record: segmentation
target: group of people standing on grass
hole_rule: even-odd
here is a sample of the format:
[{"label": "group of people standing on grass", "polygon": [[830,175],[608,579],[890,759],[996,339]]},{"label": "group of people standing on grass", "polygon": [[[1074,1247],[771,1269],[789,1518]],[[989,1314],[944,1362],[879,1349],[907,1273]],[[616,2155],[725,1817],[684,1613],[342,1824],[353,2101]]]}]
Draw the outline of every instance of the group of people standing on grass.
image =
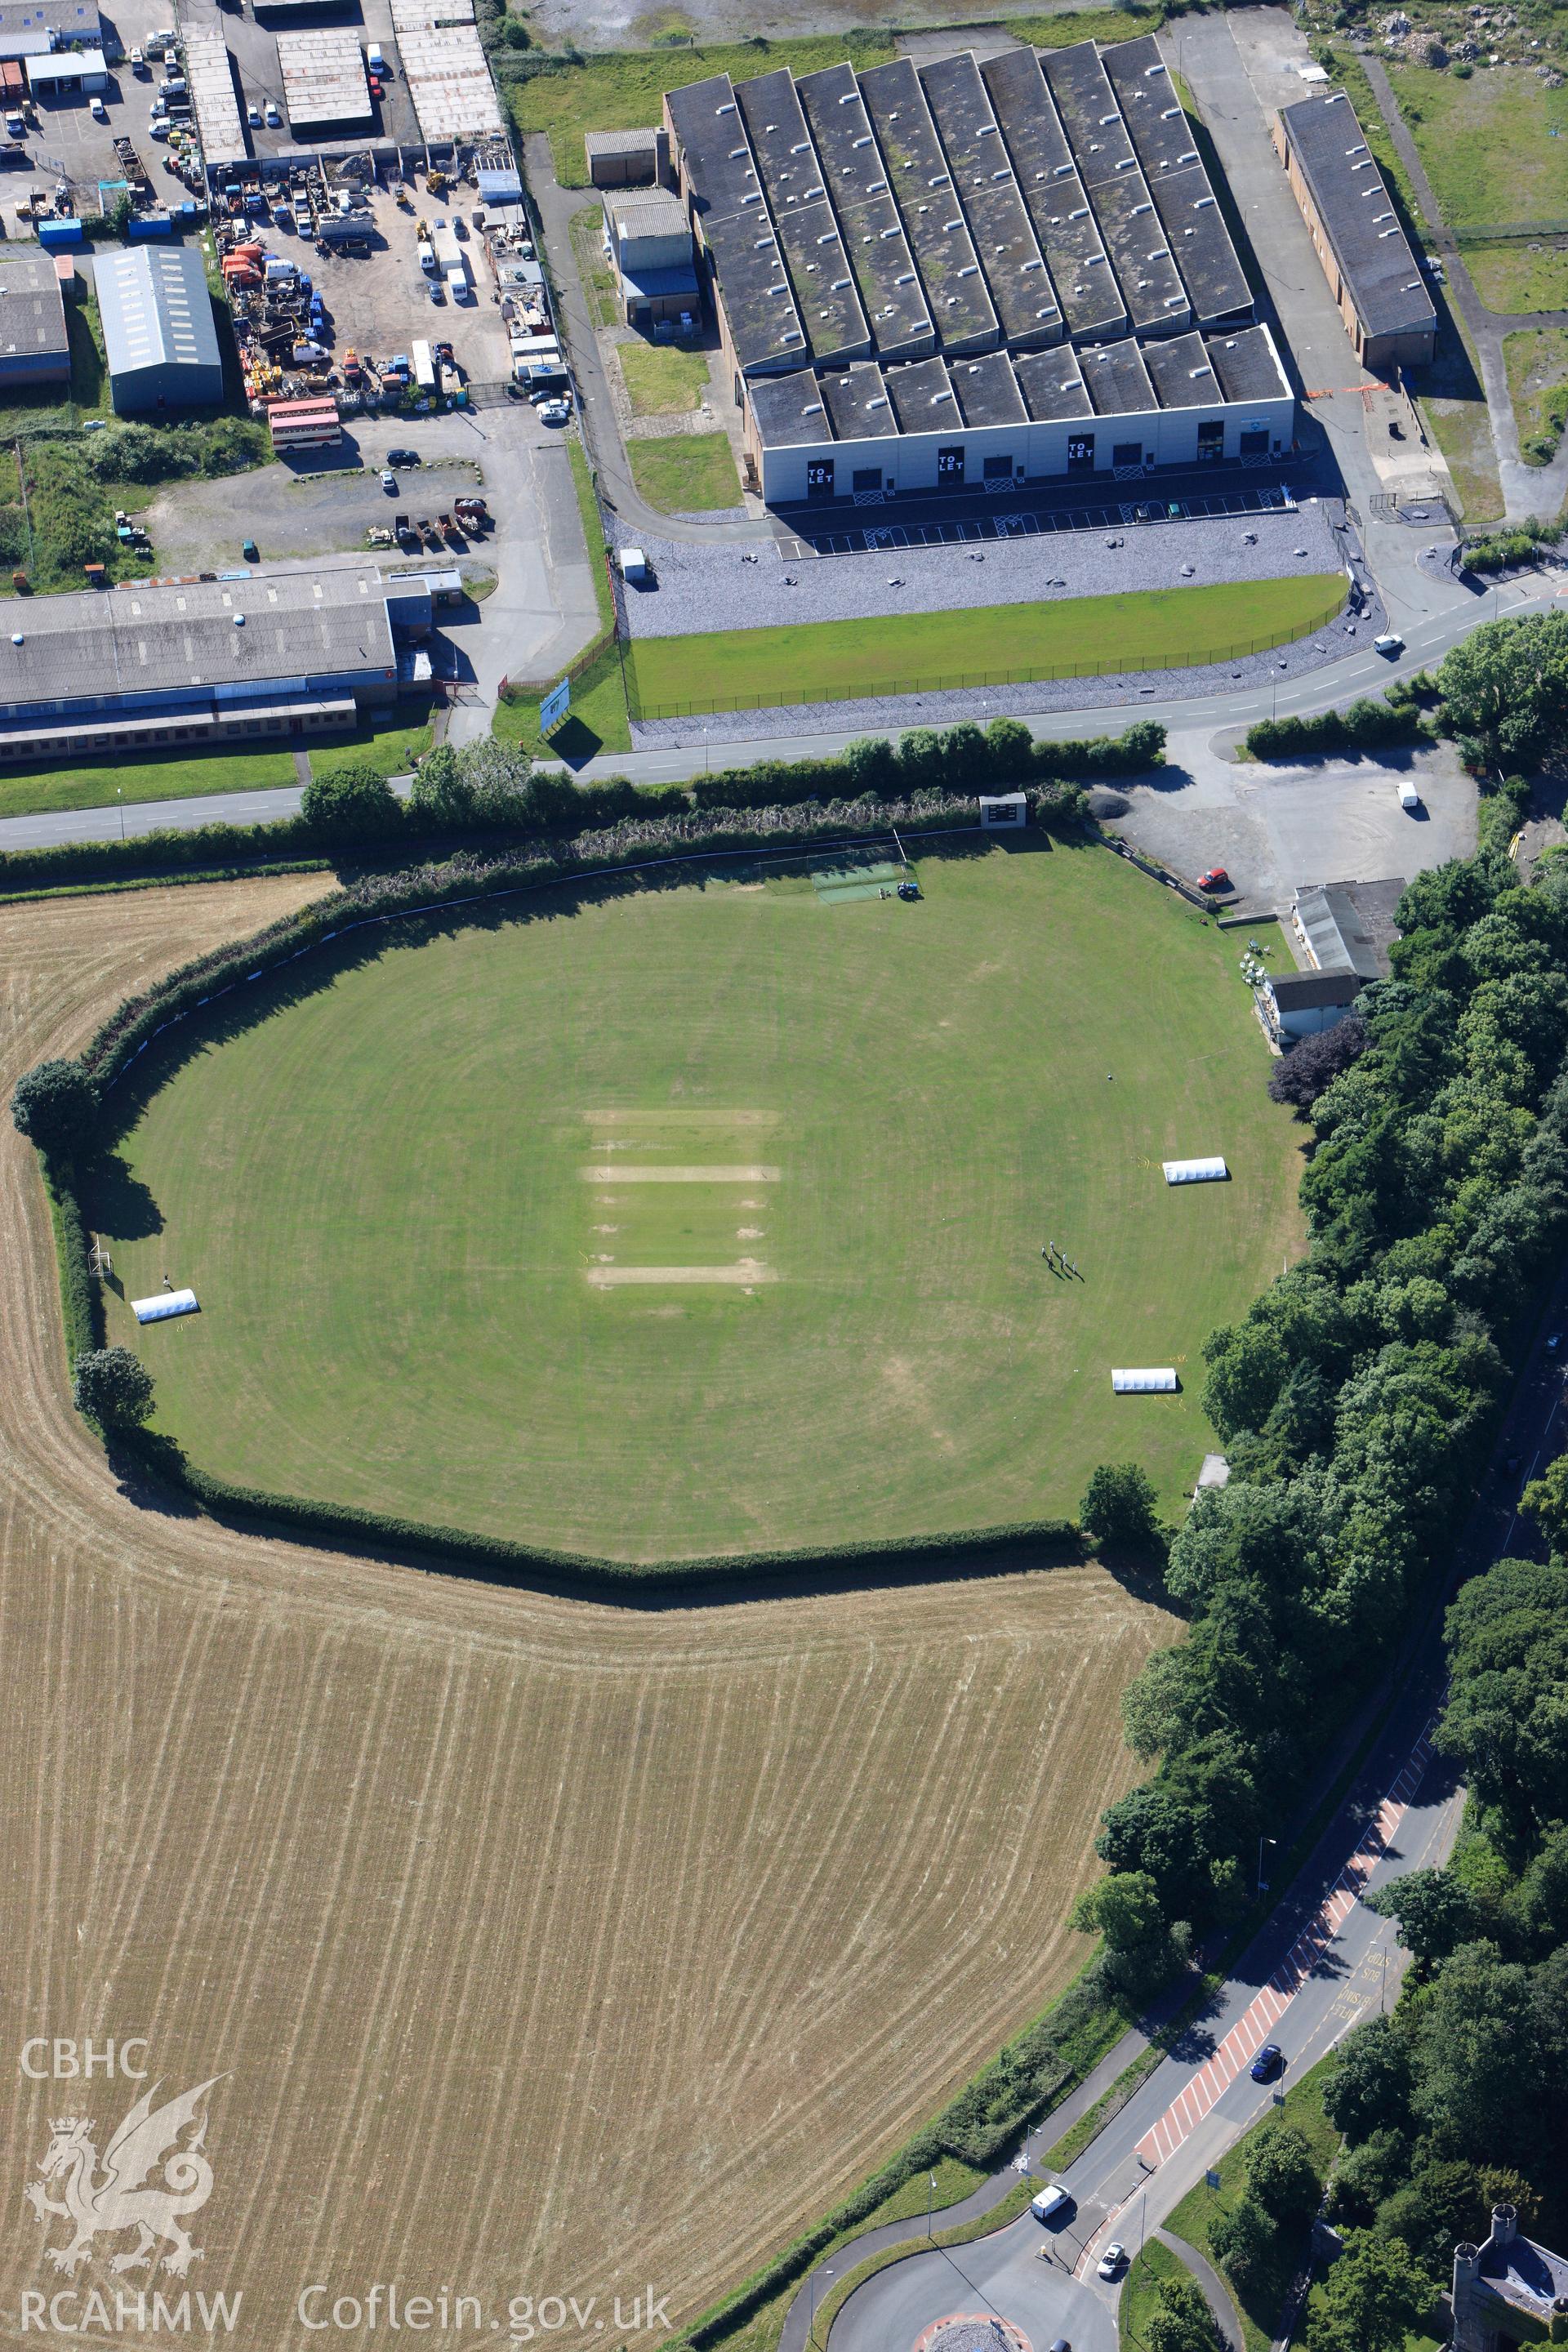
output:
[{"label": "group of people standing on grass", "polygon": [[1051,1265],[1053,1270],[1075,1279],[1083,1280],[1076,1262],[1068,1261],[1064,1254],[1054,1242],[1048,1242],[1042,1248],[1041,1256]]}]

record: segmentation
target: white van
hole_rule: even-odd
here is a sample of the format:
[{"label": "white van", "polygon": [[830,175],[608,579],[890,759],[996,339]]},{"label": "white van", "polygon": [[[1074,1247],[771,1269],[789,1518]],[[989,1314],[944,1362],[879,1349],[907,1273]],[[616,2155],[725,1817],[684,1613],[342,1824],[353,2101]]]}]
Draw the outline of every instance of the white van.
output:
[{"label": "white van", "polygon": [[1399,806],[1406,813],[1417,813],[1422,807],[1421,796],[1415,786],[1408,781],[1403,781],[1398,787]]},{"label": "white van", "polygon": [[1031,2210],[1037,2220],[1043,2223],[1050,2221],[1064,2213],[1073,2203],[1070,2193],[1058,2184],[1050,2184],[1031,2200]]}]

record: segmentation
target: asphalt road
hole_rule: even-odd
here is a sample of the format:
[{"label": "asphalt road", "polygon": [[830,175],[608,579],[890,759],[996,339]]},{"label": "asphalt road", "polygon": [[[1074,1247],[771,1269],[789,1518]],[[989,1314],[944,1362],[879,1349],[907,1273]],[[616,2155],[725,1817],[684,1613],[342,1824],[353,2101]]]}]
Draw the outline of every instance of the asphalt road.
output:
[{"label": "asphalt road", "polygon": [[[1327,709],[1432,665],[1483,619],[1530,609],[1552,609],[1557,596],[1556,582],[1531,574],[1479,597],[1458,589],[1441,609],[1410,629],[1405,651],[1393,663],[1365,647],[1275,692],[1251,688],[1230,696],[1086,708],[1024,717],[1040,740],[1121,732],[1134,719],[1155,719],[1173,732],[1216,734],[1268,716]],[[254,823],[297,812],[300,796],[297,787],[270,792],[132,804],[124,812],[127,834],[220,821]],[[0,819],[0,851],[114,837],[121,828],[118,808],[100,808]],[[583,782],[621,773],[640,783],[684,782],[713,764],[700,735],[696,745],[655,752],[606,754],[572,772]],[[721,761],[742,767],[762,758],[784,759],[831,754],[862,731],[850,727],[840,732],[727,744]]]}]

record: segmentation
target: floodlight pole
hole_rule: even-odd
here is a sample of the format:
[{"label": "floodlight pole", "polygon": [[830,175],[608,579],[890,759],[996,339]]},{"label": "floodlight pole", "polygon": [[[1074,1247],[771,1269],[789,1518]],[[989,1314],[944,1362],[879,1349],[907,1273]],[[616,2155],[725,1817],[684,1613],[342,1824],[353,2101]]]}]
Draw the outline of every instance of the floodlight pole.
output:
[{"label": "floodlight pole", "polygon": [[909,862],[895,825],[891,829],[894,841],[902,865],[907,868]]}]

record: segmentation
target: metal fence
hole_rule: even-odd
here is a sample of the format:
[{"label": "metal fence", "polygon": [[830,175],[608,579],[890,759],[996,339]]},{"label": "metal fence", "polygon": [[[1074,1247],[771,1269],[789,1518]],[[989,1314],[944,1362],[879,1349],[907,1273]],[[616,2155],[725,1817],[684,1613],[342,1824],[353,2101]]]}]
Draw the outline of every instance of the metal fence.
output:
[{"label": "metal fence", "polygon": [[1500,224],[1448,224],[1448,233],[1458,245],[1466,246],[1554,236],[1568,236],[1568,220],[1545,222]]},{"label": "metal fence", "polygon": [[[925,674],[910,677],[868,677],[837,688],[804,678],[793,679],[766,693],[663,702],[644,700],[635,677],[635,660],[625,668],[628,704],[632,719],[647,721],[714,715],[721,713],[937,693],[1189,668],[1252,656],[1297,640],[1268,635],[1226,646],[1189,652],[1164,659],[1144,658],[1109,671],[1103,658],[1052,667],[1030,665],[997,670]],[[1342,604],[1343,590],[1336,579],[1334,597],[1300,635],[1307,635],[1333,619]],[[686,639],[687,649],[700,648],[701,639]]]}]

